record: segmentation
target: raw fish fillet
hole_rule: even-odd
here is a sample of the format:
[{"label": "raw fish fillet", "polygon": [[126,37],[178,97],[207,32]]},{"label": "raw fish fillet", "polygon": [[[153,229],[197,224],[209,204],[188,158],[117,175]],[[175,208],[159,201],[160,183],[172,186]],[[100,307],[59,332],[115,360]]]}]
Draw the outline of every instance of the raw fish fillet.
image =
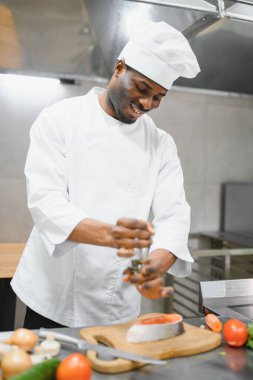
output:
[{"label": "raw fish fillet", "polygon": [[177,314],[163,314],[150,318],[146,318],[138,320],[128,329],[126,337],[128,342],[133,343],[138,343],[143,342],[154,341],[174,337],[184,332],[183,319],[181,315]]}]

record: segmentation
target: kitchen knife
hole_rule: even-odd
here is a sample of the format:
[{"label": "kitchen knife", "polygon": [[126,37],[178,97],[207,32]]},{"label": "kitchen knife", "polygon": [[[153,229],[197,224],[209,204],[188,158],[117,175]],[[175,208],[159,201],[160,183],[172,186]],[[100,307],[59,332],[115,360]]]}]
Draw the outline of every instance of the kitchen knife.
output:
[{"label": "kitchen knife", "polygon": [[137,354],[123,351],[110,347],[100,344],[96,344],[90,343],[82,339],[78,339],[67,335],[43,329],[40,329],[39,333],[39,337],[46,338],[49,333],[54,335],[55,339],[63,343],[68,343],[77,345],[78,349],[84,351],[89,350],[94,351],[101,355],[109,355],[115,358],[123,358],[132,361],[145,363],[149,364],[164,365],[168,362],[164,360],[155,359]]}]

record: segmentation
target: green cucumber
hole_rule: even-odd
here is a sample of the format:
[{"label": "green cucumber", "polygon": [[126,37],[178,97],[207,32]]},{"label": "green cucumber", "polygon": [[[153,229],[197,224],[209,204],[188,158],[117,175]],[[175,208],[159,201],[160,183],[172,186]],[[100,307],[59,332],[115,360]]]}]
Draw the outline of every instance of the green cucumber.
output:
[{"label": "green cucumber", "polygon": [[33,366],[24,372],[18,375],[13,376],[8,380],[51,380],[55,379],[55,375],[57,368],[61,361],[59,359],[53,358],[44,361],[40,363]]}]

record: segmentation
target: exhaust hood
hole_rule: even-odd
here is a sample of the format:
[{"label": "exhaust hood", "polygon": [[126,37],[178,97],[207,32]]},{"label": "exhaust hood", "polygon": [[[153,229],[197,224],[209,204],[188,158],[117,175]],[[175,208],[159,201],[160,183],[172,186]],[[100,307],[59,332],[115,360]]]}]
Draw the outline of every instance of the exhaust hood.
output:
[{"label": "exhaust hood", "polygon": [[249,94],[253,94],[253,0],[140,0],[42,0],[0,0],[0,72],[57,77],[69,82],[80,80],[90,80],[105,81],[109,79],[117,56],[126,42],[133,22],[140,22],[144,19],[167,22],[184,33],[198,58],[202,71],[195,79],[191,80],[180,78],[174,84],[180,86]]},{"label": "exhaust hood", "polygon": [[179,1],[173,0],[131,0],[136,2],[140,2],[157,5],[171,6],[181,8],[196,10],[211,12],[217,12],[216,7],[208,2],[204,0],[177,0]]},{"label": "exhaust hood", "polygon": [[226,12],[226,16],[234,19],[238,19],[242,20],[249,21],[253,22],[253,3],[252,1],[252,5],[250,8],[248,5],[242,4],[236,4],[230,7]]}]

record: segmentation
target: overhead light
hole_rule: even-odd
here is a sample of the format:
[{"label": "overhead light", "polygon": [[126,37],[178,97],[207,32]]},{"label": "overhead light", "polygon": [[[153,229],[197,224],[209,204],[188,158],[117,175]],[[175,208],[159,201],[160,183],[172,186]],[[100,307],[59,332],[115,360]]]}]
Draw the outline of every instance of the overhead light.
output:
[{"label": "overhead light", "polygon": [[28,87],[33,89],[37,87],[39,90],[53,86],[58,85],[60,84],[60,80],[55,78],[48,78],[40,77],[28,76],[12,74],[0,74],[0,81],[8,85],[13,86],[16,88],[23,88],[27,89]]}]

